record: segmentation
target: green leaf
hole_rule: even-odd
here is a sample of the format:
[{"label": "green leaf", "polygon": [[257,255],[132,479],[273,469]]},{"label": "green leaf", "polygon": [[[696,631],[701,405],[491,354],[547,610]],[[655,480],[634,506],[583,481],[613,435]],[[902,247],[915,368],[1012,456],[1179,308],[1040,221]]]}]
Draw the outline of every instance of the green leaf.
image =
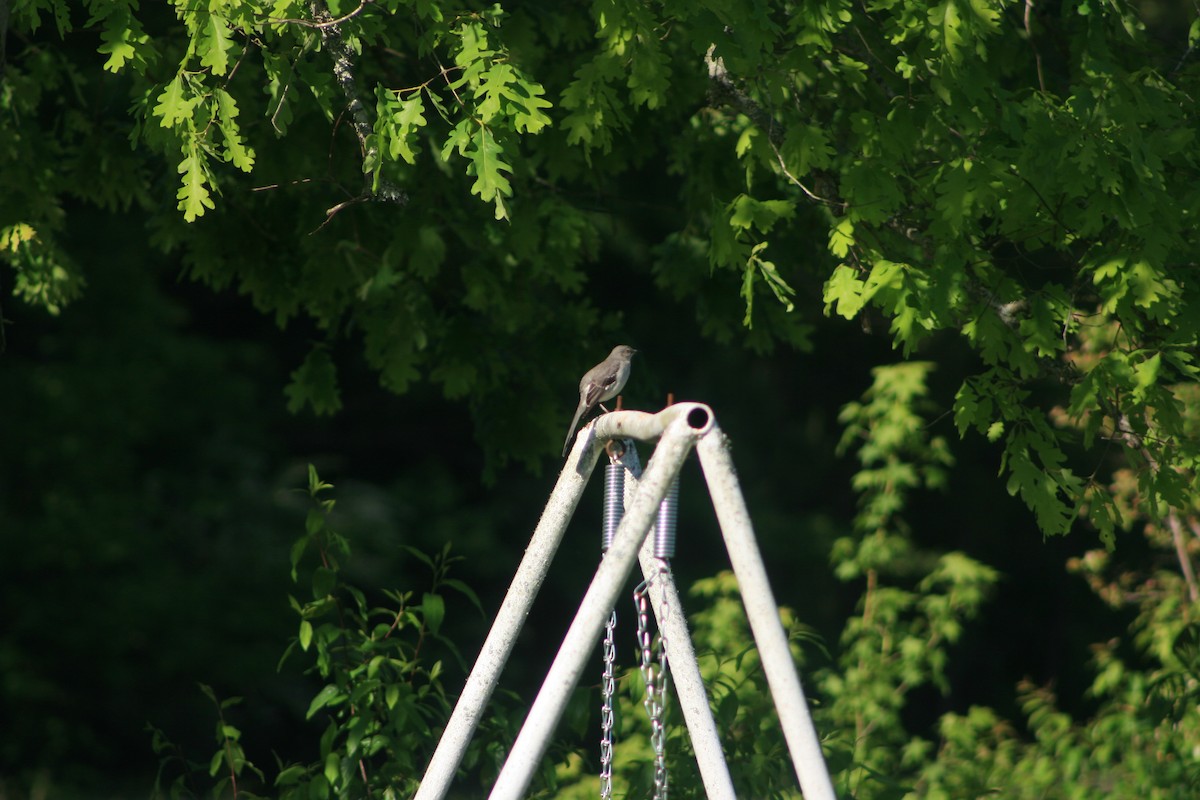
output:
[{"label": "green leaf", "polygon": [[[975,185],[970,174],[974,166],[973,160],[959,158],[953,160],[941,170],[936,189],[938,196],[935,206],[939,210],[941,218],[947,222],[955,233],[961,231],[973,209],[976,196]],[[953,6],[953,0],[949,0],[949,5]]]},{"label": "green leaf", "polygon": [[475,94],[481,100],[476,107],[476,113],[484,125],[489,125],[494,123],[501,110],[501,103],[509,93],[508,88],[509,84],[515,80],[513,67],[506,63],[497,63],[481,74],[482,81]]},{"label": "green leaf", "polygon": [[325,567],[318,567],[313,571],[312,586],[312,590],[314,599],[321,599],[331,595],[337,582],[337,574],[335,571]]},{"label": "green leaf", "polygon": [[780,152],[791,173],[797,178],[805,176],[814,169],[822,169],[829,166],[834,152],[824,132],[819,128],[810,124],[798,124],[790,127],[780,148]]},{"label": "green leaf", "polygon": [[182,72],[169,82],[157,98],[157,104],[153,110],[153,115],[159,118],[161,127],[170,128],[190,118],[193,110],[199,99],[188,95],[185,87]]},{"label": "green leaf", "polygon": [[629,118],[626,105],[612,85],[624,76],[621,60],[608,53],[601,53],[575,71],[574,81],[563,92],[561,106],[569,112],[561,123],[567,132],[567,144],[583,144],[587,151],[596,149],[610,153],[615,134],[629,127]]},{"label": "green leaf", "polygon": [[512,173],[512,166],[500,158],[504,150],[491,131],[485,127],[480,127],[467,149],[466,154],[472,161],[467,173],[476,175],[476,179],[470,190],[484,201],[494,201],[496,209],[495,219],[504,219],[507,214],[502,198],[512,195],[511,185],[503,173]]},{"label": "green leaf", "polygon": [[1018,495],[1035,514],[1039,526],[1044,533],[1062,535],[1068,533],[1073,517],[1073,509],[1066,504],[1060,496],[1061,484],[1049,467],[1061,457],[1061,453],[1048,453],[1053,460],[1040,468],[1035,464],[1031,450],[1047,453],[1035,436],[1028,433],[1015,433],[1009,437],[1005,452],[1005,463],[1010,476],[1006,486],[1010,495]]},{"label": "green leaf", "polygon": [[519,70],[514,70],[514,79],[505,94],[507,101],[505,111],[512,119],[514,128],[519,132],[536,134],[551,123],[551,119],[544,111],[552,108],[552,103],[544,99],[545,91],[542,85],[529,78]]},{"label": "green leaf", "polygon": [[424,593],[422,601],[422,614],[425,622],[432,633],[437,634],[440,628],[445,615],[445,603],[444,598],[439,595],[430,593]]},{"label": "green leaf", "polygon": [[[869,301],[887,290],[899,289],[903,286],[905,265],[885,259],[877,259],[872,265],[863,288],[863,299]],[[882,307],[886,309],[890,307],[890,302]]]},{"label": "green leaf", "polygon": [[467,396],[478,381],[478,371],[473,364],[456,360],[452,361],[448,360],[440,364],[431,371],[430,379],[443,385],[443,390],[447,399],[460,399]]},{"label": "green leaf", "polygon": [[331,787],[329,782],[323,774],[318,774],[313,777],[306,790],[306,796],[307,800],[327,800],[332,796]]},{"label": "green leaf", "polygon": [[208,172],[207,163],[195,141],[190,140],[185,147],[185,157],[180,163],[177,171],[183,175],[181,186],[177,193],[178,209],[184,212],[184,220],[191,223],[204,214],[206,209],[211,209],[215,207],[207,187],[211,180]]},{"label": "green leaf", "polygon": [[988,414],[984,412],[980,402],[981,398],[969,382],[964,382],[960,387],[955,397],[954,412],[955,425],[960,436],[964,436],[967,430],[972,427],[980,427],[988,421]]},{"label": "green leaf", "polygon": [[438,270],[445,261],[447,252],[446,242],[437,228],[431,225],[425,225],[418,230],[414,241],[407,243],[409,247],[409,267],[416,276],[423,279],[431,279],[437,274]]},{"label": "green leaf", "polygon": [[667,97],[670,84],[670,64],[658,41],[658,37],[651,32],[634,40],[641,46],[635,50],[626,84],[630,91],[630,97],[635,106],[644,105],[650,109],[659,108]]},{"label": "green leaf", "polygon": [[336,785],[338,782],[341,758],[337,752],[330,752],[325,758],[323,774],[326,780],[332,785]]},{"label": "green leaf", "polygon": [[288,410],[295,414],[307,405],[318,415],[333,414],[341,408],[340,393],[338,386],[336,368],[327,349],[319,345],[310,350],[302,365],[291,374],[291,379],[285,390],[288,400]]},{"label": "green leaf", "polygon": [[335,685],[326,685],[322,689],[314,698],[311,702],[306,714],[306,719],[310,719],[319,711],[329,705],[339,705],[346,699],[344,694]]},{"label": "green leaf", "polygon": [[432,570],[436,568],[433,559],[426,553],[414,547],[407,545],[400,545],[400,548]]},{"label": "green leaf", "polygon": [[307,651],[310,647],[313,635],[313,625],[307,620],[302,620],[299,627],[299,634],[298,639],[302,650]]},{"label": "green leaf", "polygon": [[494,50],[490,49],[487,33],[482,22],[477,19],[464,22],[458,30],[459,37],[458,42],[459,48],[454,58],[455,64],[464,69],[464,77],[461,82],[466,82],[469,78],[477,76],[484,68],[483,61],[496,54]]},{"label": "green leaf", "polygon": [[844,319],[852,319],[861,311],[866,302],[864,282],[858,278],[856,270],[842,263],[834,271],[825,284],[823,295],[826,315],[832,310]]},{"label": "green leaf", "polygon": [[830,232],[829,251],[839,258],[844,258],[855,244],[854,231],[854,222],[851,217],[847,216],[841,218]]},{"label": "green leaf", "polygon": [[308,772],[308,768],[303,765],[295,764],[281,770],[274,783],[275,786],[280,787],[294,786],[300,782],[302,778],[306,776]]},{"label": "green leaf", "polygon": [[778,302],[783,305],[785,311],[789,313],[794,310],[794,304],[791,299],[795,294],[795,290],[780,275],[774,263],[760,257],[768,246],[768,242],[761,242],[752,248],[745,268],[742,295],[746,305],[746,313],[742,323],[748,328],[752,327],[753,289],[756,278],[761,277]]},{"label": "green leaf", "polygon": [[944,0],[929,11],[929,18],[931,23],[940,28],[943,46],[952,61],[959,60],[964,39],[963,28],[957,5],[958,0]]},{"label": "green leaf", "polygon": [[760,201],[741,193],[729,206],[729,221],[733,227],[744,230],[755,228],[762,232],[768,232],[777,221],[790,218],[794,214],[795,204],[790,201],[776,200]]},{"label": "green leaf", "polygon": [[145,66],[144,53],[150,52],[149,39],[141,25],[131,14],[128,8],[121,8],[107,15],[104,20],[104,25],[101,35],[103,43],[97,48],[99,53],[109,55],[103,66],[104,70],[114,73],[121,71],[131,60],[139,66]]},{"label": "green leaf", "polygon": [[255,156],[253,149],[246,146],[242,139],[240,130],[236,122],[239,110],[233,97],[222,88],[218,88],[213,92],[217,102],[217,114],[218,124],[225,141],[225,159],[244,172],[252,172]]},{"label": "green leaf", "polygon": [[202,66],[209,68],[214,75],[225,75],[229,67],[228,51],[233,47],[227,20],[222,16],[215,14],[202,14],[204,23],[201,29],[197,44]]},{"label": "green leaf", "polygon": [[1133,367],[1134,379],[1134,385],[1131,399],[1140,403],[1146,402],[1148,390],[1157,383],[1162,360],[1162,353],[1160,352],[1139,362]]},{"label": "green leaf", "polygon": [[886,165],[876,160],[861,160],[846,166],[842,171],[840,183],[841,190],[852,210],[854,217],[861,222],[875,224],[885,223],[907,202],[895,176],[888,174]]},{"label": "green leaf", "polygon": [[465,596],[477,609],[482,614],[484,613],[481,601],[476,593],[469,585],[458,579],[451,578],[447,578],[442,581],[442,585],[454,589]]},{"label": "green leaf", "polygon": [[423,114],[424,104],[421,93],[416,93],[399,103],[399,107],[392,113],[391,120],[395,128],[392,136],[389,140],[390,155],[393,160],[399,158],[410,164],[414,164],[417,151],[415,142],[418,135],[418,129],[426,125],[427,121]]}]

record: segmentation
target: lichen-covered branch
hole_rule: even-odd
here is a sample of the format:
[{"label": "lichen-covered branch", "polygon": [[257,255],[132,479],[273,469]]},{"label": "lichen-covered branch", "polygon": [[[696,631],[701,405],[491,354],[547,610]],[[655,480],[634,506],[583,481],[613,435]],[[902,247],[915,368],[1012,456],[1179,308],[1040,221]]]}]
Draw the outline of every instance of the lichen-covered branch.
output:
[{"label": "lichen-covered branch", "polygon": [[[310,11],[322,38],[322,42],[333,63],[333,74],[338,85],[347,100],[351,126],[360,143],[361,155],[365,161],[374,161],[377,155],[370,139],[374,127],[368,109],[361,99],[356,80],[353,56],[341,33],[339,20],[333,19],[324,0],[309,0]],[[373,189],[368,174],[363,194],[359,199],[387,202],[403,205],[408,201],[407,192],[382,178],[377,189]]]}]

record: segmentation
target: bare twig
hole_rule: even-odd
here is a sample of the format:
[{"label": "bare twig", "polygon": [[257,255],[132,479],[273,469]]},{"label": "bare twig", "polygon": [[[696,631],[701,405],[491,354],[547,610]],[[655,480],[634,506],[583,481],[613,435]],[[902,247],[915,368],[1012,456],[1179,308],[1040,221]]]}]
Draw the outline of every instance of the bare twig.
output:
[{"label": "bare twig", "polygon": [[1152,473],[1157,473],[1159,469],[1159,462],[1150,451],[1141,435],[1134,430],[1127,415],[1119,412],[1116,416],[1117,427],[1126,445],[1132,449],[1137,450],[1143,457]]},{"label": "bare twig", "polygon": [[1038,79],[1039,86],[1042,92],[1046,92],[1046,87],[1044,79],[1041,56],[1039,51],[1033,40],[1033,36],[1031,26],[1031,21],[1033,6],[1033,0],[1025,0],[1024,9],[1024,26],[1028,40],[1034,55]]},{"label": "bare twig", "polygon": [[1200,597],[1200,589],[1197,585],[1195,574],[1183,538],[1182,528],[1176,510],[1172,508],[1169,513],[1167,518],[1180,567],[1188,587],[1190,599],[1194,604]]},{"label": "bare twig", "polygon": [[768,136],[768,142],[772,150],[775,155],[780,168],[784,175],[808,197],[813,200],[828,205],[841,205],[819,196],[810,190],[789,171],[779,149],[773,141]]},{"label": "bare twig", "polygon": [[308,183],[318,182],[318,180],[313,178],[303,178],[281,183],[270,184],[251,188],[250,191],[257,192],[278,189],[284,186],[293,186]]},{"label": "bare twig", "polygon": [[350,12],[336,19],[328,19],[324,21],[317,22],[301,19],[279,18],[267,17],[266,21],[272,24],[293,24],[318,29],[335,26],[356,16],[362,12],[368,4],[374,2],[374,0],[360,0],[359,6]]},{"label": "bare twig", "polygon": [[368,198],[360,195],[337,204],[326,211],[326,219],[314,232],[318,231],[330,222],[335,215],[345,208],[360,203],[365,202]]},{"label": "bare twig", "polygon": [[342,210],[353,205],[368,202],[376,202],[391,203],[404,206],[408,199],[406,193],[393,185],[384,183],[374,190],[368,188],[359,194],[333,206],[326,211],[326,218],[317,228],[310,232],[310,236],[318,232],[331,222],[333,217]]},{"label": "bare twig", "polygon": [[[1183,532],[1178,512],[1173,506],[1168,511],[1166,518],[1167,525],[1170,530],[1180,569],[1186,581],[1190,598],[1193,603],[1200,599],[1200,591],[1183,536]],[[1134,431],[1126,414],[1119,414],[1117,418],[1117,426],[1127,446],[1137,450],[1146,462],[1151,473],[1157,473],[1160,468],[1158,459],[1151,453],[1142,436]],[[1189,518],[1189,523],[1193,532],[1197,533],[1197,522]]]}]

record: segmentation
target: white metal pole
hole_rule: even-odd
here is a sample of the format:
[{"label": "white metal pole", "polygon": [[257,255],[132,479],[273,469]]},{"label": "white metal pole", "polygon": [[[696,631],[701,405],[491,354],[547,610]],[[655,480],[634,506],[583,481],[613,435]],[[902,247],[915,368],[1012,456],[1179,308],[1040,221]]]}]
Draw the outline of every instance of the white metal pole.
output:
[{"label": "white metal pole", "polygon": [[[652,580],[649,591],[651,602],[658,625],[665,637],[670,677],[676,691],[708,800],[737,800],[732,781],[693,646],[684,611],[672,571],[659,571],[660,561],[654,557],[653,538],[647,537],[638,554],[644,579]],[[627,468],[626,495],[630,500],[638,488],[641,472],[640,462],[635,450],[629,449],[621,460]],[[666,619],[661,616],[663,608],[669,609]]]},{"label": "white metal pole", "polygon": [[729,451],[729,441],[716,425],[697,445],[697,451],[740,590],[747,616],[761,659],[805,800],[835,800],[834,791],[776,604]]},{"label": "white metal pole", "polygon": [[696,438],[695,430],[688,423],[686,414],[679,414],[669,423],[643,477],[641,489],[623,518],[568,631],[492,790],[489,800],[521,800],[546,749],[571,693],[581,677],[588,658],[595,648],[601,631],[636,560],[639,547],[655,518],[660,503]]},{"label": "white metal pole", "polygon": [[415,796],[414,800],[441,800],[446,794],[518,636],[596,463],[596,453],[577,446],[578,456],[571,454],[577,468],[562,471],[480,652]]}]

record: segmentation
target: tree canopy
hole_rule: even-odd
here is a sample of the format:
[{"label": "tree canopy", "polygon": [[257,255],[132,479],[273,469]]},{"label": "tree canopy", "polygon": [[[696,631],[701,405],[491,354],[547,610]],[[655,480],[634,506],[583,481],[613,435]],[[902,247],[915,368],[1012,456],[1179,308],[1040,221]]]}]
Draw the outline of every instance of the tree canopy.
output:
[{"label": "tree canopy", "polygon": [[[1187,506],[1196,488],[1196,457],[1187,402],[1198,329],[1192,273],[1198,196],[1192,47],[1199,31],[1168,17],[1149,30],[1134,5],[1090,0],[1042,6],[990,0],[769,3],[633,3],[456,6],[433,2],[214,2],[143,8],[134,2],[12,2],[5,69],[1,247],[16,271],[15,296],[55,312],[84,289],[88,265],[63,242],[76,204],[144,212],[150,241],[181,258],[190,276],[218,286],[235,285],[280,322],[309,316],[330,341],[351,337],[393,392],[427,379],[471,406],[479,440],[498,464],[513,454],[512,433],[548,443],[552,387],[538,372],[576,362],[580,348],[544,344],[587,341],[615,325],[613,313],[593,300],[589,274],[609,250],[633,248],[663,294],[696,302],[696,328],[708,338],[741,340],[755,349],[807,345],[817,285],[827,313],[883,327],[906,356],[936,335],[956,336],[974,351],[979,366],[963,375],[953,414],[960,433],[977,432],[1001,444],[1004,475],[1047,533],[1061,534],[1082,514],[1110,545],[1122,518],[1100,455],[1119,446],[1138,473],[1140,497],[1156,515]],[[329,413],[339,406],[336,365],[320,341],[292,376],[290,404]],[[1031,395],[1037,383],[1055,383],[1062,391]],[[642,194],[628,195],[628,176],[638,176]]]},{"label": "tree canopy", "polygon": [[[880,686],[946,685],[944,653],[997,578],[994,570],[950,552],[929,560],[915,551],[905,513],[912,495],[945,486],[959,452],[980,453],[1046,537],[1083,528],[1110,552],[1136,530],[1160,559],[1150,570],[1114,576],[1106,551],[1077,558],[1070,567],[1112,606],[1137,613],[1137,645],[1160,667],[1194,678],[1195,660],[1179,649],[1200,591],[1190,563],[1200,542],[1199,352],[1200,66],[1197,12],[1162,0],[758,0],[492,4],[435,0],[174,0],[0,0],[0,345],[17,352],[13,309],[63,319],[99,285],[114,314],[151,307],[135,274],[174,270],[215,290],[234,289],[304,344],[285,367],[290,411],[336,416],[357,358],[398,396],[429,391],[466,410],[489,479],[513,465],[537,471],[557,452],[577,376],[631,330],[681,350],[657,355],[706,365],[710,349],[732,346],[787,372],[760,404],[793,413],[822,387],[795,388],[807,360],[863,340],[885,342],[880,355],[846,364],[869,389],[840,400],[841,452],[857,460],[858,513],[830,543],[836,577],[867,586],[825,680],[828,722],[856,733],[846,751],[862,775],[904,772],[939,797],[989,782],[907,749],[898,706]],[[1024,749],[987,711],[941,718],[945,754],[990,741],[987,769],[1027,771],[1029,785],[1049,785],[1044,750]],[[81,413],[61,387],[105,383],[86,370],[68,377],[22,365],[4,383],[64,415]],[[1136,741],[1142,729],[1116,711],[1144,676],[1103,648],[1102,721]],[[1036,686],[1021,695],[1037,737],[1069,725]],[[73,330],[79,353],[132,383],[152,372],[87,353],[87,331]],[[170,341],[165,377],[195,358],[213,375],[218,357]],[[175,421],[148,415],[126,435],[135,451]],[[886,627],[907,629],[911,646],[882,667],[867,656],[894,646]],[[128,336],[152,340],[171,315],[155,305]],[[1154,729],[1185,752],[1194,722]],[[889,570],[914,584],[887,595],[878,582]],[[1080,752],[1096,741],[1098,727],[1072,733]],[[864,716],[890,721],[872,743]],[[727,591],[718,579],[698,590],[721,600]],[[34,451],[40,444],[18,432],[5,440]],[[234,417],[255,405],[241,397],[228,404]],[[182,385],[162,377],[160,391],[176,398]],[[79,466],[79,488],[103,476]],[[130,282],[127,297],[99,274]],[[653,359],[651,342],[629,341]]]}]

